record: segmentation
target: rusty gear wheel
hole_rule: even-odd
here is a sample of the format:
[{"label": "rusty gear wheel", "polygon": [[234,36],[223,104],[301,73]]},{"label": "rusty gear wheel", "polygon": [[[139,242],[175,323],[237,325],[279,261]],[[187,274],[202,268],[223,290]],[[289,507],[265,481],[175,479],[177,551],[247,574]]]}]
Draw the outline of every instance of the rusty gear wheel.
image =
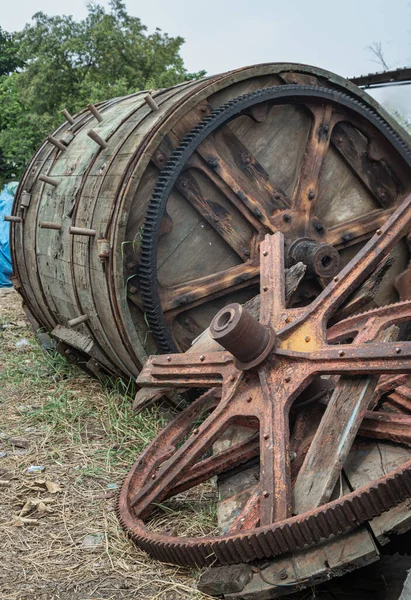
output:
[{"label": "rusty gear wheel", "polygon": [[[337,310],[380,264],[409,229],[411,221],[411,198],[409,194],[371,239],[309,305],[290,309],[285,306],[284,271],[284,239],[282,234],[267,235],[261,245],[260,286],[260,317],[253,335],[243,338],[238,350],[230,342],[242,320],[238,315],[239,307],[228,307],[216,315],[210,328],[211,332],[227,330],[228,336],[220,335],[219,342],[226,345],[226,351],[150,357],[138,380],[139,384],[169,387],[209,387],[213,388],[182,413],[154,440],[132,468],[119,494],[118,512],[121,523],[139,546],[161,560],[178,564],[235,563],[279,555],[347,531],[393,507],[411,496],[411,460],[381,478],[333,501],[332,494],[345,460],[357,434],[393,439],[399,433],[386,424],[386,429],[373,425],[373,417],[385,416],[374,411],[369,416],[367,409],[375,408],[379,397],[377,385],[384,391],[389,376],[400,377],[411,372],[411,343],[406,341],[387,341],[387,331],[411,320],[411,300],[387,306],[341,320],[327,328]],[[150,530],[149,519],[156,507],[165,500],[246,462],[257,455],[260,460],[260,480],[249,492],[249,498],[225,535],[182,538]],[[327,377],[333,390],[317,429],[293,479],[290,461],[290,412],[303,391],[319,376]],[[246,440],[216,454],[208,454],[219,437],[238,419],[249,427],[251,434]],[[269,354],[253,350],[260,348],[267,329],[276,335]],[[251,369],[241,361],[247,348],[254,363]],[[411,419],[406,422],[402,441],[408,444],[407,432]]]}]

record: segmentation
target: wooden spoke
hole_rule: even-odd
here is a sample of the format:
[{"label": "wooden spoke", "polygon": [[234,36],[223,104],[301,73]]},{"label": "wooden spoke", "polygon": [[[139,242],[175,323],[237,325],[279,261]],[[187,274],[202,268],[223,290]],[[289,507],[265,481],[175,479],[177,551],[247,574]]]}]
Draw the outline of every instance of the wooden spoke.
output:
[{"label": "wooden spoke", "polygon": [[250,227],[244,227],[243,220],[236,210],[228,207],[219,202],[218,198],[211,197],[207,197],[195,177],[193,170],[185,171],[183,176],[179,178],[176,186],[178,190],[224,240],[244,261],[250,256]]},{"label": "wooden spoke", "polygon": [[318,106],[308,106],[313,116],[313,120],[308,139],[303,163],[300,174],[299,179],[295,188],[292,200],[292,207],[293,211],[299,212],[303,221],[304,231],[312,212],[318,193],[319,178],[322,166],[329,147],[333,124],[333,107],[329,104],[324,107]]},{"label": "wooden spoke", "polygon": [[207,302],[220,293],[232,289],[233,291],[238,288],[257,283],[259,276],[259,266],[254,264],[246,263],[230,268],[225,271],[216,273],[172,287],[161,289],[161,303],[163,311],[166,312],[181,307],[185,309],[190,305],[198,305]]},{"label": "wooden spoke", "polygon": [[332,143],[354,174],[364,186],[377,200],[384,207],[388,207],[393,205],[396,199],[397,193],[397,187],[391,171],[384,161],[380,160],[372,160],[369,140],[360,134],[358,130],[348,123],[338,123],[334,129],[332,137]]},{"label": "wooden spoke", "polygon": [[393,212],[393,209],[380,209],[372,212],[363,216],[330,228],[327,232],[326,242],[340,249],[365,241],[374,235],[375,231],[384,225]]},{"label": "wooden spoke", "polygon": [[239,201],[245,204],[250,211],[254,215],[267,227],[271,229],[271,220],[273,215],[289,207],[289,201],[282,190],[276,189],[270,184],[268,175],[260,164],[228,126],[214,135],[206,139],[197,150],[198,154],[211,166],[219,176],[235,193]]}]

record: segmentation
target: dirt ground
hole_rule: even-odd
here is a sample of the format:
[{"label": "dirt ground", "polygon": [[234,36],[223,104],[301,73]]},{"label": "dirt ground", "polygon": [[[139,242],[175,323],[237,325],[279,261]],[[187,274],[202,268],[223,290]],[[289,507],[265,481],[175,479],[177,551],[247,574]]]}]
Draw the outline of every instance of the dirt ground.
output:
[{"label": "dirt ground", "polygon": [[[0,523],[0,596],[2,600],[33,600],[65,599],[75,600],[143,598],[149,600],[205,599],[195,588],[199,572],[159,563],[132,545],[119,526],[113,509],[116,490],[136,456],[156,432],[164,421],[157,409],[148,410],[136,418],[131,411],[131,398],[120,384],[105,388],[66,363],[62,358],[44,352],[32,335],[21,308],[20,298],[15,291],[0,289]],[[197,527],[207,527],[207,516],[199,506]],[[44,467],[40,473],[30,474],[28,470],[32,466]]]}]

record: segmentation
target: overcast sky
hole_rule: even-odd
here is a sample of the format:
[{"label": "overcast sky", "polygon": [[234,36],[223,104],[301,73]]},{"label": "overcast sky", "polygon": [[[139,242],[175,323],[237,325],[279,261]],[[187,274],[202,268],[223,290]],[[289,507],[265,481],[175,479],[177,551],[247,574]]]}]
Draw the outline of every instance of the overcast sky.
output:
[{"label": "overcast sky", "polygon": [[[186,41],[181,51],[188,71],[204,69],[210,74],[256,63],[273,61],[300,62],[325,68],[346,77],[382,70],[366,48],[374,42],[382,42],[386,63],[393,68],[411,64],[411,0],[143,0],[125,0],[129,13],[140,18],[150,31],[158,27],[172,36],[181,35]],[[7,2],[3,0],[0,22],[2,28],[9,31],[20,30],[36,11],[42,11],[48,14],[72,14],[78,20],[86,15],[87,0],[14,0]],[[385,103],[393,104],[404,113],[411,116],[411,85],[373,92],[376,98]],[[101,0],[99,4],[108,5],[107,0]]]}]

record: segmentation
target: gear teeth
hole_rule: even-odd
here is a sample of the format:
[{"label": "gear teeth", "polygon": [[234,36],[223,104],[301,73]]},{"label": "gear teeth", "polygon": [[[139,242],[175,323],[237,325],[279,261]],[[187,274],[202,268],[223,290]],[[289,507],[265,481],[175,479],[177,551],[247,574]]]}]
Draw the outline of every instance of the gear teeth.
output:
[{"label": "gear teeth", "polygon": [[350,107],[375,124],[402,156],[407,163],[411,165],[411,150],[394,130],[369,106],[346,93],[331,90],[325,87],[306,85],[277,85],[240,96],[215,109],[193,128],[174,151],[162,170],[157,180],[147,211],[143,229],[141,248],[141,263],[139,274],[142,288],[147,294],[142,297],[150,328],[160,351],[166,353],[178,351],[162,312],[157,280],[157,248],[160,226],[165,210],[168,198],[189,157],[203,140],[226,122],[254,104],[267,100],[285,97],[302,97],[325,98],[335,103]]}]

